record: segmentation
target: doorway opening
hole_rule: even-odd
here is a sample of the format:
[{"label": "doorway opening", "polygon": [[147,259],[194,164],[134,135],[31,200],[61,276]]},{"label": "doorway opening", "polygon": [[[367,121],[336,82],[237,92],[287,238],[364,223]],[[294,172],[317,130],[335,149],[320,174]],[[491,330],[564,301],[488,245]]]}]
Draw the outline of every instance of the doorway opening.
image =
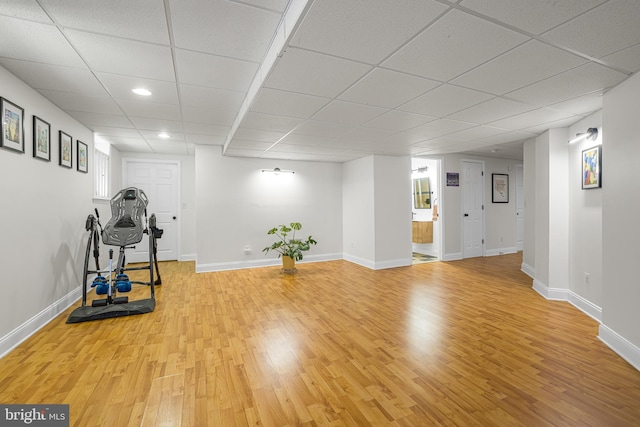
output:
[{"label": "doorway opening", "polygon": [[441,217],[442,213],[441,206],[441,159],[415,157],[411,159],[412,197],[412,263],[416,264],[441,260],[442,251],[442,236]]}]

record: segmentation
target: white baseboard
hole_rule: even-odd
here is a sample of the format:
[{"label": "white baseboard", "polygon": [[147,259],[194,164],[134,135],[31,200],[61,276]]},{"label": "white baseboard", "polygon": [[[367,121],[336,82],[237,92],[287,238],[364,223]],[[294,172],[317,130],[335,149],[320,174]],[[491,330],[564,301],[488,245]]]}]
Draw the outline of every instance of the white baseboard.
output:
[{"label": "white baseboard", "polygon": [[[236,261],[220,263],[198,264],[196,262],[196,273],[212,272],[219,271],[233,270],[249,268],[254,268],[272,266],[278,266],[282,265],[282,260],[279,258],[265,258],[267,259],[240,261]],[[318,262],[336,260],[342,259],[342,254],[325,254],[323,255],[306,255],[302,261],[296,261],[296,263],[303,264],[309,262]]]},{"label": "white baseboard", "polygon": [[444,256],[442,258],[443,261],[450,261],[461,260],[463,259],[463,255],[460,251],[460,253],[450,253],[444,254]]},{"label": "white baseboard", "polygon": [[81,288],[78,287],[55,302],[0,339],[0,359],[16,347],[51,321],[81,298],[82,296]]},{"label": "white baseboard", "polygon": [[610,328],[600,323],[598,338],[603,342],[621,357],[629,363],[635,368],[640,371],[640,348],[636,346],[618,334]]},{"label": "white baseboard", "polygon": [[534,279],[535,277],[535,268],[530,266],[527,264],[523,262],[521,265],[521,271],[528,275],[530,278]]},{"label": "white baseboard", "polygon": [[196,261],[197,257],[197,254],[182,254],[180,257],[180,261]]},{"label": "white baseboard", "polygon": [[343,254],[343,259],[345,260],[353,263],[370,269],[375,270],[375,262],[361,258],[348,254],[344,253],[346,254]]},{"label": "white baseboard", "polygon": [[375,267],[374,269],[378,270],[385,269],[401,267],[404,267],[412,265],[412,260],[413,259],[410,258],[406,259],[390,260],[386,261],[378,262],[375,263]]},{"label": "white baseboard", "polygon": [[485,250],[485,257],[493,256],[497,256],[506,254],[510,254],[517,253],[517,251],[515,247],[509,247],[505,248],[501,248],[488,250]]},{"label": "white baseboard", "polygon": [[568,302],[601,324],[602,314],[602,309],[583,297],[568,289],[556,288],[551,288],[542,282],[534,278],[533,289],[546,299],[550,300],[563,301]]}]

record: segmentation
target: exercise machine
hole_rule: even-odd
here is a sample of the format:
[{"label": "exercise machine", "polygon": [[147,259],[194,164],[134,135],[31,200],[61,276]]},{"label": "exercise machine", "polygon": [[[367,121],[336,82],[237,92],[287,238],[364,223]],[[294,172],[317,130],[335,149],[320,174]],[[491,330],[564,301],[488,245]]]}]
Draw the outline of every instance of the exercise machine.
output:
[{"label": "exercise machine", "polygon": [[[148,200],[146,195],[141,189],[130,187],[118,192],[110,201],[112,217],[103,228],[100,222],[99,213],[95,210],[96,216],[90,213],[85,223],[85,228],[89,235],[85,254],[82,289],[82,304],[70,314],[67,323],[76,323],[152,312],[155,308],[155,286],[162,284],[159,271],[157,257],[157,239],[162,238],[163,230],[157,228],[155,213],[147,219],[147,210]],[[141,242],[147,234],[149,260],[147,265],[126,266],[126,250],[135,248],[136,244]],[[119,247],[117,262],[113,264],[113,249],[109,250],[109,270],[100,268],[100,237],[105,245]],[[130,292],[134,283],[149,286],[151,297],[130,301],[128,296],[118,295]],[[126,272],[149,270],[149,281],[132,281]],[[95,288],[95,293],[103,298],[94,299],[88,305],[87,294],[90,288]],[[95,269],[89,269],[92,254],[95,262]],[[89,280],[94,278],[89,286]]]}]

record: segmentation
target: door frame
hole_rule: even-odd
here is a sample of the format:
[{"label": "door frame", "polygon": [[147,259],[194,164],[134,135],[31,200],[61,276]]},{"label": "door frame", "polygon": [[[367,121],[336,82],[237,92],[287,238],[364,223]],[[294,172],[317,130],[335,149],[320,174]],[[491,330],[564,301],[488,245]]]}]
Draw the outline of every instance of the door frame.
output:
[{"label": "door frame", "polygon": [[[485,237],[486,233],[485,214],[485,207],[486,203],[485,194],[486,196],[485,186],[486,182],[484,174],[486,165],[484,160],[472,159],[466,159],[461,159],[460,168],[461,174],[464,173],[464,163],[476,163],[481,165],[482,173],[482,190],[481,229],[482,236],[481,251],[481,257],[485,257],[485,244],[486,246]],[[461,244],[461,259],[465,259],[465,255],[464,240],[465,236],[464,203],[464,186],[460,193],[460,198],[461,204],[460,204]],[[462,175],[459,182],[463,185]]]},{"label": "door frame", "polygon": [[[515,205],[516,217],[515,221],[516,225],[515,235],[516,237],[515,241],[516,251],[520,251],[524,250],[524,229],[523,232],[523,238],[522,243],[520,248],[518,238],[518,230],[519,210],[518,205],[521,200],[523,204],[522,210],[525,211],[524,204],[524,191],[525,193],[524,184],[524,164],[515,164],[515,177],[516,185],[515,190],[516,198]],[[518,187],[520,183],[522,185],[522,194],[518,194]],[[519,176],[518,171],[520,168],[522,172],[521,175],[520,173],[522,182],[519,182],[518,177]],[[526,224],[526,215],[524,220]]]},{"label": "door frame", "polygon": [[181,222],[182,218],[181,211],[182,202],[181,191],[181,160],[161,159],[154,159],[131,157],[122,157],[122,177],[121,186],[124,186],[128,181],[128,174],[127,174],[129,163],[167,164],[170,165],[175,165],[177,168],[177,195],[176,206],[175,206],[177,214],[176,227],[176,257],[179,262],[181,259]]}]

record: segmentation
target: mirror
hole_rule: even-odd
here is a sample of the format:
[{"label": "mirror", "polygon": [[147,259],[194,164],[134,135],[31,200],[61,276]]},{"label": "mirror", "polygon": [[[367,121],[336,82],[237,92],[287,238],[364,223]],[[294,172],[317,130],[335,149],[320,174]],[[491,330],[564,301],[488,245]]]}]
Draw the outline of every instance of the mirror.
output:
[{"label": "mirror", "polygon": [[423,178],[417,178],[413,179],[413,191],[414,209],[431,209],[431,201],[430,180],[428,176]]}]

